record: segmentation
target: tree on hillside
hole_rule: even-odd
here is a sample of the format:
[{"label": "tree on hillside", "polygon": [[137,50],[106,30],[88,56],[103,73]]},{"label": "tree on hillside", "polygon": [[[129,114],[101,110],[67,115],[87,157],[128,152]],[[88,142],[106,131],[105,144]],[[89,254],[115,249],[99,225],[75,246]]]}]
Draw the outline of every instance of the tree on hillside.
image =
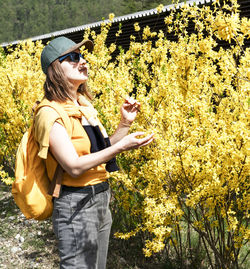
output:
[{"label": "tree on hillside", "polygon": [[70,0],[45,0],[41,1],[37,0],[0,0],[0,4],[2,12],[0,19],[1,26],[0,33],[0,42],[9,42],[14,40],[25,39],[34,36],[48,33],[93,22],[102,20],[104,18],[108,18],[108,13],[113,13],[117,16],[123,15],[143,10],[154,8],[161,4],[167,5],[173,1],[171,0],[156,0],[152,1],[148,0]]}]

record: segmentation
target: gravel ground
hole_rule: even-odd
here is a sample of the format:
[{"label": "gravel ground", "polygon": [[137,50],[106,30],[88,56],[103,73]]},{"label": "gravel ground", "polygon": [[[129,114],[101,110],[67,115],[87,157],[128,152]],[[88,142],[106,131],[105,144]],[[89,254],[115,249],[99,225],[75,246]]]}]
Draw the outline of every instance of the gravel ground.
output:
[{"label": "gravel ground", "polygon": [[[0,257],[0,269],[10,269],[14,268],[19,269],[28,269],[43,268],[50,269],[59,268],[59,260],[57,250],[56,240],[53,234],[51,220],[39,222],[34,220],[26,220],[25,218],[15,204],[11,192],[11,187],[5,185],[0,182]],[[116,239],[111,237],[110,244],[107,269],[152,269],[163,268],[162,266],[154,264],[151,260],[145,260],[136,247],[136,243]]]},{"label": "gravel ground", "polygon": [[11,188],[0,183],[0,205],[1,209],[0,224],[0,268],[26,268],[48,268],[46,269],[54,268],[58,268],[59,262],[57,252],[56,241],[52,230],[52,226],[50,220],[41,222],[38,222],[34,220],[26,220],[25,218],[15,204],[11,192]]}]

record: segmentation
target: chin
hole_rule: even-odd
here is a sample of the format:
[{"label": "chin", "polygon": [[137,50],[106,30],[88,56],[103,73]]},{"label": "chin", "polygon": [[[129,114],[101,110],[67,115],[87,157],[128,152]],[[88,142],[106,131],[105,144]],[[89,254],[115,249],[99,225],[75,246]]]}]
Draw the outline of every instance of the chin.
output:
[{"label": "chin", "polygon": [[83,83],[87,81],[88,80],[88,76],[86,76],[83,80],[82,78]]},{"label": "chin", "polygon": [[76,78],[76,80],[85,82],[86,81],[88,80],[88,75],[85,75],[84,74],[80,75],[80,76]]}]

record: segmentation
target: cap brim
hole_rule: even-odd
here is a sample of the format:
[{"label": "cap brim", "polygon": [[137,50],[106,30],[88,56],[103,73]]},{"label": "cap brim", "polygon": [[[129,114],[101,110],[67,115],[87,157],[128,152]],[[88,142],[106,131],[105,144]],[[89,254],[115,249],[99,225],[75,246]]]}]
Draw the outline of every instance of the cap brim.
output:
[{"label": "cap brim", "polygon": [[78,43],[66,51],[61,54],[61,56],[65,55],[66,54],[76,50],[82,47],[83,46],[90,52],[94,51],[93,50],[94,45],[92,41],[90,40],[83,40],[82,42]]}]

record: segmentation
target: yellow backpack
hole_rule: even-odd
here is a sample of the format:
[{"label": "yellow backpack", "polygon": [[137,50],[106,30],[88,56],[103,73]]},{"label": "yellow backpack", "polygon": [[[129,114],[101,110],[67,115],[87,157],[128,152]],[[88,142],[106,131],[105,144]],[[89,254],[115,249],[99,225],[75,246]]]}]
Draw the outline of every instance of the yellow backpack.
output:
[{"label": "yellow backpack", "polygon": [[[45,161],[38,156],[39,146],[34,137],[33,124],[23,136],[16,155],[15,174],[15,180],[12,185],[12,192],[15,202],[27,219],[45,220],[52,215],[53,207],[52,197],[58,197],[60,189],[63,169],[58,165],[52,181],[48,178],[46,170]],[[60,116],[69,135],[71,138],[72,132],[72,126],[68,114],[58,103],[44,99],[38,106],[35,111],[35,114],[42,106],[48,106],[56,110],[56,111]]]}]

